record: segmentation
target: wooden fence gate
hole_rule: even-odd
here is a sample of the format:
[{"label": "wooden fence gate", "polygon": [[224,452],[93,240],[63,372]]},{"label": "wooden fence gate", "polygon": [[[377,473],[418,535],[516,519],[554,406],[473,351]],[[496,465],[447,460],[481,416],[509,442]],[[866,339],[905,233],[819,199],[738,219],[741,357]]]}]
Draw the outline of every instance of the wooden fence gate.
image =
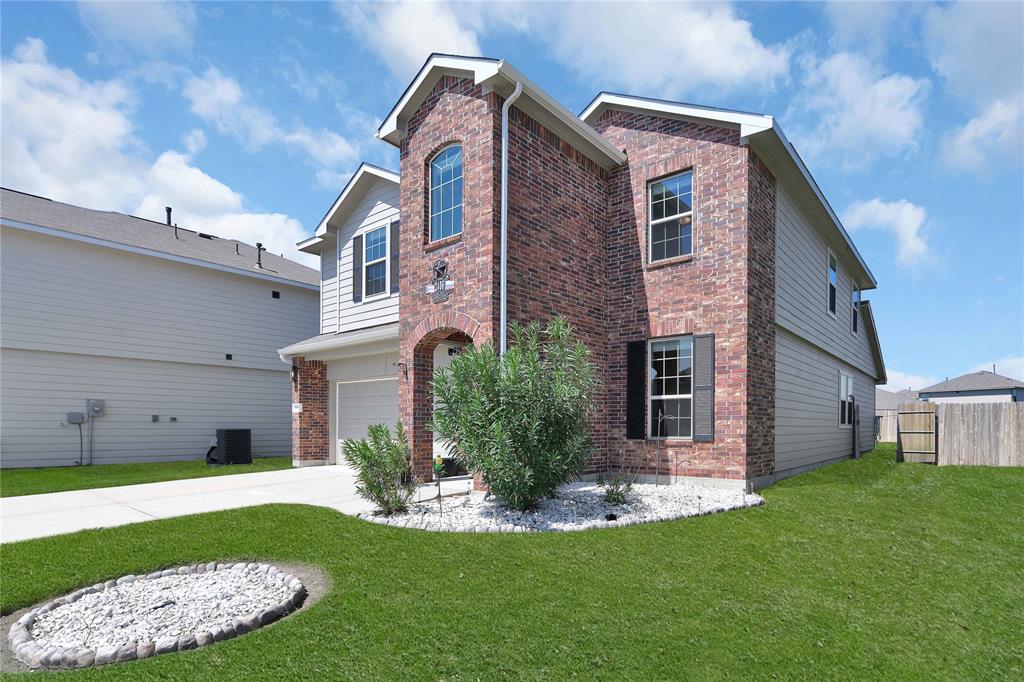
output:
[{"label": "wooden fence gate", "polygon": [[937,463],[937,431],[936,404],[928,402],[909,402],[900,404],[897,420],[897,461]]}]

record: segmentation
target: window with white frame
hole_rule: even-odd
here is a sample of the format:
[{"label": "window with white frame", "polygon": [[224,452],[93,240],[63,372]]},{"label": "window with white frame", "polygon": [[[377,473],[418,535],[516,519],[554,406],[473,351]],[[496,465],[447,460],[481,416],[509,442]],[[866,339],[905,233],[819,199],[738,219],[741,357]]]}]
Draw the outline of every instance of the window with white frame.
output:
[{"label": "window with white frame", "polygon": [[692,336],[650,341],[649,366],[649,438],[690,438],[692,434],[692,385],[693,351]]},{"label": "window with white frame", "polygon": [[452,145],[439,152],[430,163],[430,242],[461,233],[463,205],[462,197],[463,181],[462,149],[460,145]]},{"label": "window with white frame", "polygon": [[383,226],[367,232],[364,239],[364,297],[370,297],[387,292],[387,226]]},{"label": "window with white frame", "polygon": [[854,334],[858,334],[859,324],[859,307],[861,300],[861,292],[856,283],[853,287],[852,298],[852,325],[851,329]]},{"label": "window with white frame", "polygon": [[649,261],[654,262],[680,256],[689,255],[693,252],[692,217],[692,170],[652,182],[649,187],[649,226],[648,231]]},{"label": "window with white frame", "polygon": [[827,303],[829,314],[836,315],[837,303],[838,268],[837,259],[830,249],[828,253],[827,272]]},{"label": "window with white frame", "polygon": [[854,388],[853,377],[840,371],[839,376],[839,422],[840,426],[852,426],[854,419]]}]

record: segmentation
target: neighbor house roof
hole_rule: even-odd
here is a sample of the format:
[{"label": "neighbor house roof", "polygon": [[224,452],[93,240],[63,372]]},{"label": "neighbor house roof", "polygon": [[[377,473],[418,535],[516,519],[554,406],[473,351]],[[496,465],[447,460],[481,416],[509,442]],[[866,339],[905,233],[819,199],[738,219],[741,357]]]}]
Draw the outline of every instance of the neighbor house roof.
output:
[{"label": "neighbor house roof", "polygon": [[811,214],[813,224],[824,227],[827,231],[824,236],[831,246],[845,248],[848,256],[860,271],[855,279],[862,290],[876,288],[877,282],[852,240],[799,155],[786,137],[777,121],[770,115],[718,108],[605,92],[596,96],[580,115],[581,119],[589,124],[597,121],[603,112],[609,109],[623,110],[638,113],[651,113],[661,116],[690,121],[705,122],[738,129],[742,139],[752,147],[769,167],[777,178],[798,191],[800,195],[794,198]]},{"label": "neighbor house roof", "polygon": [[903,390],[896,392],[891,392],[880,388],[876,388],[875,405],[875,410],[897,410],[900,404],[917,400],[917,393],[910,390]]},{"label": "neighbor house roof", "polygon": [[398,146],[406,133],[406,126],[412,115],[429,95],[439,77],[446,75],[472,78],[475,84],[490,88],[504,98],[512,93],[517,82],[523,84],[523,93],[514,105],[607,170],[626,161],[625,154],[504,60],[433,53],[427,60],[380,126],[377,134],[378,138]]},{"label": "neighbor house roof", "polygon": [[398,174],[368,163],[363,162],[346,184],[318,225],[315,231],[314,236],[298,243],[299,250],[309,253],[319,253],[325,237],[328,233],[330,224],[338,225],[343,222],[353,208],[365,195],[369,188],[376,182],[384,182],[398,186],[400,178]]},{"label": "neighbor house roof", "polygon": [[1024,382],[987,371],[980,371],[962,375],[922,389],[918,393],[978,391],[1024,388]]},{"label": "neighbor house roof", "polygon": [[319,289],[319,273],[313,269],[266,251],[261,254],[262,267],[258,267],[256,247],[236,240],[226,239],[117,212],[95,210],[60,202],[30,194],[4,188],[0,192],[0,219],[5,227],[26,230],[215,269],[315,289]]}]

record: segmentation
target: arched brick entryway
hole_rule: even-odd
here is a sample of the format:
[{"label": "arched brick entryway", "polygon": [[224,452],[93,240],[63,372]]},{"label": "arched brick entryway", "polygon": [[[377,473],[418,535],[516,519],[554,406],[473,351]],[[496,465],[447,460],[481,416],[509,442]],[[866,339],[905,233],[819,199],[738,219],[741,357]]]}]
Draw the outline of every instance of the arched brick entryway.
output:
[{"label": "arched brick entryway", "polygon": [[433,452],[433,434],[428,427],[432,414],[433,401],[431,383],[434,364],[434,351],[441,342],[450,341],[469,344],[482,342],[481,325],[464,313],[442,312],[429,315],[419,323],[407,337],[402,339],[401,357],[406,364],[407,376],[402,376],[399,388],[399,405],[401,417],[407,429],[413,454],[413,469],[417,476],[428,480],[431,475]]}]

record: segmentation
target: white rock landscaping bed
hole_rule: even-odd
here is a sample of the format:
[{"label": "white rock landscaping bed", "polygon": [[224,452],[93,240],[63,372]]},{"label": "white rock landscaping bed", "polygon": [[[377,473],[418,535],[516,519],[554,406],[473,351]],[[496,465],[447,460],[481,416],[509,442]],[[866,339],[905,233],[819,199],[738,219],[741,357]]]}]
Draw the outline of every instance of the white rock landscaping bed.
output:
[{"label": "white rock landscaping bed", "polygon": [[413,504],[408,513],[388,517],[360,513],[361,518],[387,525],[436,531],[465,532],[510,532],[569,531],[627,526],[708,514],[760,505],[764,503],[762,496],[737,489],[705,487],[682,483],[664,485],[634,484],[624,505],[610,505],[604,501],[604,489],[593,482],[580,482],[561,486],[554,497],[542,501],[536,510],[524,513],[505,508],[492,498],[485,499],[485,493],[475,492],[462,496],[443,498],[440,513],[437,500]]},{"label": "white rock landscaping bed", "polygon": [[298,578],[268,564],[212,562],[153,572],[145,576],[130,575],[84,588],[31,610],[11,626],[8,639],[16,657],[31,668],[68,669],[147,658],[153,655],[193,649],[235,637],[273,622],[302,605],[307,591]]}]

